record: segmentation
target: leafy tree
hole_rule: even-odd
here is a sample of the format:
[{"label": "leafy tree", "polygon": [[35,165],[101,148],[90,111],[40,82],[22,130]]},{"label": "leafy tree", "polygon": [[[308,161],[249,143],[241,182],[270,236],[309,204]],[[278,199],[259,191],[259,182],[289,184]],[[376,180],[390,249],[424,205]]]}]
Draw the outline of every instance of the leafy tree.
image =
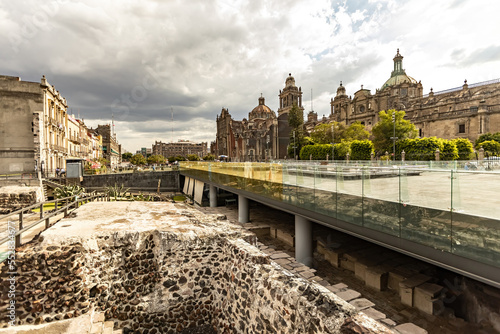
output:
[{"label": "leafy tree", "polygon": [[125,152],[127,153],[123,153],[122,156],[122,160],[129,161],[130,159],[131,157],[132,159],[133,154],[129,152]]},{"label": "leafy tree", "polygon": [[288,115],[288,120],[289,126],[295,130],[297,130],[302,129],[304,121],[303,112],[297,105],[298,104],[294,103]]},{"label": "leafy tree", "polygon": [[130,158],[130,162],[134,165],[135,165],[139,166],[144,165],[147,163],[146,158],[141,154],[139,153],[134,155]]},{"label": "leafy tree", "polygon": [[[294,151],[298,156],[301,149],[305,144],[304,140],[304,135],[305,137],[303,122],[304,124],[303,111],[294,103],[288,115],[288,124],[292,129],[290,133],[290,140],[288,148],[288,156],[294,156]],[[295,150],[293,149],[295,145]]]},{"label": "leafy tree", "polygon": [[165,158],[161,155],[151,155],[146,159],[148,164],[161,164],[166,162]]},{"label": "leafy tree", "polygon": [[482,134],[475,142],[475,146],[478,150],[480,147],[479,145],[483,142],[488,141],[492,141],[492,140],[500,143],[500,132],[498,132],[494,134],[488,133]]},{"label": "leafy tree", "polygon": [[198,155],[194,154],[190,154],[187,156],[187,160],[190,161],[199,161],[200,159]]},{"label": "leafy tree", "polygon": [[320,124],[316,126],[315,126],[313,130],[311,131],[310,136],[312,140],[315,144],[327,144],[332,143],[331,126],[331,124]]},{"label": "leafy tree", "polygon": [[352,141],[357,140],[359,141],[368,140],[370,136],[370,134],[366,129],[365,131],[365,126],[359,122],[356,121],[348,127],[341,133],[339,134],[341,139],[343,139],[347,141]]},{"label": "leafy tree", "polygon": [[99,162],[101,166],[109,165],[110,161],[104,158],[105,157],[101,157],[98,159],[98,163]]},{"label": "leafy tree", "polygon": [[474,153],[473,146],[470,140],[466,138],[458,138],[453,140],[457,148],[459,157],[458,159],[461,160],[469,160],[473,158]]},{"label": "leafy tree", "polygon": [[[356,122],[347,127],[342,123],[334,122],[326,124],[320,124],[315,127],[311,133],[311,137],[315,144],[328,144],[332,143],[333,138],[335,143],[339,143],[343,140],[349,141],[358,140],[366,140],[370,138],[370,134],[360,122]],[[332,124],[334,127],[334,132],[332,137]]]},{"label": "leafy tree", "polygon": [[397,111],[391,108],[391,110],[379,112],[380,121],[373,126],[372,133],[374,146],[378,155],[382,155],[386,152],[392,152],[393,140],[389,138],[393,137],[393,129],[394,125],[392,118],[393,112],[395,115],[395,134],[398,139],[397,141],[406,139],[417,138],[418,132],[414,124],[407,120],[404,120],[405,112],[403,111]]},{"label": "leafy tree", "polygon": [[485,154],[486,157],[492,156],[496,156],[500,155],[500,143],[494,140],[489,140],[491,141],[485,141],[480,143],[479,145],[479,149],[483,147]]}]

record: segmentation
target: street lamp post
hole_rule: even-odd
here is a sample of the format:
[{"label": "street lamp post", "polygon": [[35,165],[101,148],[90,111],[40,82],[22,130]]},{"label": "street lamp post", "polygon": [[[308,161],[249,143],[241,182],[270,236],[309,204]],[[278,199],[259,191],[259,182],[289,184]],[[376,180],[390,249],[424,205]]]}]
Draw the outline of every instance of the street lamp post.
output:
[{"label": "street lamp post", "polygon": [[398,137],[395,136],[395,129],[396,119],[395,112],[392,113],[393,131],[393,136],[389,138],[393,140],[393,161],[395,161],[395,143],[398,138]]},{"label": "street lamp post", "polygon": [[332,128],[331,126],[332,134],[332,163],[334,160],[334,143],[335,145],[334,140],[334,123],[332,123]]},{"label": "street lamp post", "polygon": [[295,131],[293,131],[294,146],[294,158],[296,161],[296,152],[295,137]]}]

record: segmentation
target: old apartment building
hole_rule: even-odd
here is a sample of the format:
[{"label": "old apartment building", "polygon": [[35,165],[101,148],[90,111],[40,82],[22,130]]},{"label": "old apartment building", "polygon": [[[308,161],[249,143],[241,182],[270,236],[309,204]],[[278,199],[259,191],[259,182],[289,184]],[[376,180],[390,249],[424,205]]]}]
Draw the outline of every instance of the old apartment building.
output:
[{"label": "old apartment building", "polygon": [[42,171],[45,175],[52,175],[57,168],[66,168],[66,159],[83,159],[91,165],[98,161],[102,154],[102,136],[88,128],[83,121],[67,114],[68,106],[66,99],[43,76],[39,82],[22,81],[19,77],[0,75],[0,174],[13,174],[32,173],[38,170]]},{"label": "old apartment building", "polygon": [[[423,84],[407,74],[403,66],[403,58],[398,49],[393,61],[393,69],[389,78],[373,93],[362,86],[353,96],[347,94],[346,88],[341,81],[335,96],[330,99],[330,116],[319,119],[314,111],[309,112],[304,125],[309,132],[317,125],[334,121],[349,125],[355,122],[361,122],[369,131],[379,120],[379,111],[393,109],[406,111],[406,118],[414,123],[418,129],[420,137],[430,137],[434,136],[447,139],[460,138],[467,138],[473,141],[486,132],[494,133],[500,131],[500,79],[468,85],[467,80],[461,86],[435,93],[431,87],[429,94],[424,95]],[[302,109],[302,89],[295,85],[295,80],[290,74],[285,83],[285,88],[279,91],[279,108],[277,114],[264,104],[264,97],[259,98],[259,105],[250,112],[248,118],[241,121],[233,120],[227,109],[223,108],[221,114],[217,116],[217,134],[212,149],[215,154],[228,156],[231,161],[262,161],[272,158],[283,159],[287,153],[287,147],[293,140],[290,136],[290,129],[288,125],[288,113],[294,103]]]},{"label": "old apartment building", "polygon": [[152,155],[162,155],[166,160],[170,157],[175,157],[180,156],[185,158],[189,155],[195,154],[200,158],[204,157],[208,154],[207,147],[207,142],[196,143],[186,140],[180,140],[177,142],[164,143],[160,141],[155,141],[155,144],[152,145]]}]

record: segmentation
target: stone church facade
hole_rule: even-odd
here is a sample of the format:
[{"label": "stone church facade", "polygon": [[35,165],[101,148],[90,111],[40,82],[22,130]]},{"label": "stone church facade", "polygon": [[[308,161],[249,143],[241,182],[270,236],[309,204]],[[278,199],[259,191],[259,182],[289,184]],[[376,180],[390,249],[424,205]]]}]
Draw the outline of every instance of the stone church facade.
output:
[{"label": "stone church facade", "polygon": [[[368,90],[362,88],[354,93],[354,97],[347,96],[345,88],[341,83],[337,90],[337,95],[330,101],[331,111],[328,121],[334,120],[349,125],[357,121],[365,125],[368,131],[379,121],[378,113],[383,110],[395,109],[406,111],[406,119],[414,123],[419,131],[419,137],[430,137],[434,136],[446,139],[467,138],[474,142],[481,134],[489,132],[493,133],[500,131],[500,79],[468,85],[467,79],[462,86],[439,92],[433,92],[432,87],[429,94],[423,95],[423,89],[422,84],[406,74],[402,64],[403,57],[398,50],[394,60],[394,69],[391,73],[391,77],[373,94]],[[307,125],[310,130],[317,124],[325,122],[315,120]]]},{"label": "stone church facade", "polygon": [[284,89],[280,90],[279,99],[280,106],[277,114],[265,104],[265,98],[261,96],[258,100],[258,104],[249,114],[248,120],[245,118],[241,121],[233,120],[227,108],[223,108],[220,115],[217,116],[217,133],[215,145],[212,147],[216,156],[226,156],[229,161],[268,161],[272,159],[282,159],[287,157],[287,148],[290,141],[289,137],[291,130],[288,124],[288,114],[294,103],[302,110],[302,92],[301,87],[296,87],[294,78],[290,73],[286,80]]},{"label": "stone church facade", "polygon": [[[392,109],[406,111],[406,118],[416,125],[420,137],[430,137],[434,136],[446,139],[467,138],[474,142],[481,134],[500,132],[500,79],[468,85],[467,79],[462,86],[435,93],[431,88],[429,94],[424,95],[422,83],[407,75],[403,65],[403,58],[398,49],[394,60],[394,67],[390,77],[374,94],[362,87],[351,96],[347,95],[345,86],[341,82],[334,97],[330,101],[331,114],[319,120],[315,111],[309,112],[305,124],[306,130],[310,131],[317,125],[334,121],[348,125],[359,121],[369,132],[379,120],[379,111]],[[288,125],[288,113],[295,102],[302,110],[302,89],[295,85],[295,80],[290,74],[285,83],[285,88],[279,92],[279,108],[277,114],[264,104],[264,97],[259,98],[259,104],[249,115],[248,120],[236,121],[232,119],[227,109],[222,109],[221,115],[217,117],[217,136],[214,148],[216,155],[226,155],[230,161],[263,161],[276,158],[281,159],[287,157],[287,146],[294,140],[290,138],[291,129]]]}]

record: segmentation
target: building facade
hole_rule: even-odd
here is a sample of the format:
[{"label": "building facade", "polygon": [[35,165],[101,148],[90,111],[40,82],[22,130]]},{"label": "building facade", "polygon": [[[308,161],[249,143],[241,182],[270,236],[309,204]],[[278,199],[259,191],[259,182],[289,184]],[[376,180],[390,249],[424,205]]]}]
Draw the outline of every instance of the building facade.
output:
[{"label": "building facade", "polygon": [[[319,119],[314,111],[309,112],[304,124],[306,131],[311,132],[315,126],[334,121],[348,125],[357,122],[362,123],[369,132],[379,120],[379,111],[392,109],[404,110],[406,114],[405,118],[415,124],[421,137],[430,137],[434,136],[446,139],[467,138],[474,142],[481,134],[500,132],[500,79],[468,85],[466,79],[462,86],[435,93],[431,88],[429,94],[423,95],[423,84],[407,74],[403,66],[403,58],[398,49],[393,61],[393,69],[389,78],[373,93],[362,86],[354,95],[348,95],[345,87],[341,81],[335,96],[330,99],[330,114]],[[248,120],[235,121],[224,107],[217,117],[217,131],[215,143],[211,148],[214,154],[226,156],[232,161],[263,161],[269,158],[284,159],[287,155],[287,148],[291,143],[291,129],[288,124],[288,114],[294,103],[302,110],[302,89],[295,85],[295,80],[290,74],[285,83],[285,88],[279,91],[279,107],[277,116],[269,107],[265,106],[263,97],[257,108],[265,108],[267,117],[262,118],[261,113],[251,111]]]},{"label": "building facade", "polygon": [[187,156],[192,154],[197,155],[200,159],[204,157],[208,154],[207,147],[207,142],[196,143],[186,140],[179,140],[178,142],[164,143],[160,141],[155,141],[155,144],[152,145],[152,155],[162,155],[166,159],[173,157],[182,157],[187,158]]},{"label": "building facade", "polygon": [[476,140],[480,135],[488,132],[493,133],[500,131],[500,79],[468,85],[467,79],[462,86],[439,92],[433,92],[432,87],[429,94],[423,96],[423,88],[422,83],[407,75],[402,63],[403,58],[398,49],[394,60],[394,68],[389,79],[373,94],[367,89],[362,88],[354,93],[354,97],[347,96],[345,87],[341,83],[337,90],[337,95],[330,101],[331,113],[328,120],[309,122],[308,127],[312,128],[317,124],[333,120],[349,125],[357,121],[364,125],[368,131],[379,121],[378,115],[380,111],[389,109],[404,110],[406,114],[405,118],[414,123],[418,130],[420,137],[430,137],[434,136],[446,139],[467,138],[472,141]]},{"label": "building facade", "polygon": [[292,130],[288,123],[288,115],[294,104],[297,105],[303,112],[302,99],[302,92],[301,87],[296,87],[294,78],[290,73],[285,82],[285,87],[279,93],[279,108],[277,114],[266,105],[264,97],[260,96],[258,104],[249,114],[248,119],[245,118],[241,121],[234,120],[229,113],[228,109],[223,108],[220,115],[216,117],[217,127],[217,135],[213,150],[216,156],[225,156],[231,161],[267,161],[271,159],[281,159],[286,158],[290,139],[290,134]]},{"label": "building facade", "polygon": [[[108,166],[112,168],[116,168],[121,162],[121,147],[118,142],[115,134],[110,124],[100,125],[95,129],[91,130],[98,135],[102,137],[102,152],[103,156],[108,162]],[[84,141],[86,145],[90,148],[93,147],[89,144],[91,144],[87,138],[87,142]],[[85,153],[88,154],[88,152]]]},{"label": "building facade", "polygon": [[18,77],[0,75],[0,174],[12,174],[33,173],[37,171],[42,171],[44,176],[54,175],[57,168],[66,169],[66,159],[84,159],[91,163],[97,162],[102,155],[102,140],[100,136],[87,128],[83,121],[67,114],[67,101],[43,76],[40,82],[33,82],[23,81]]},{"label": "building facade", "polygon": [[67,141],[67,102],[54,87],[49,84],[44,75],[40,82],[33,82],[21,81],[20,77],[5,76],[1,75],[0,80],[0,173],[31,173],[40,168],[43,172],[65,167],[65,160],[68,156]]}]

